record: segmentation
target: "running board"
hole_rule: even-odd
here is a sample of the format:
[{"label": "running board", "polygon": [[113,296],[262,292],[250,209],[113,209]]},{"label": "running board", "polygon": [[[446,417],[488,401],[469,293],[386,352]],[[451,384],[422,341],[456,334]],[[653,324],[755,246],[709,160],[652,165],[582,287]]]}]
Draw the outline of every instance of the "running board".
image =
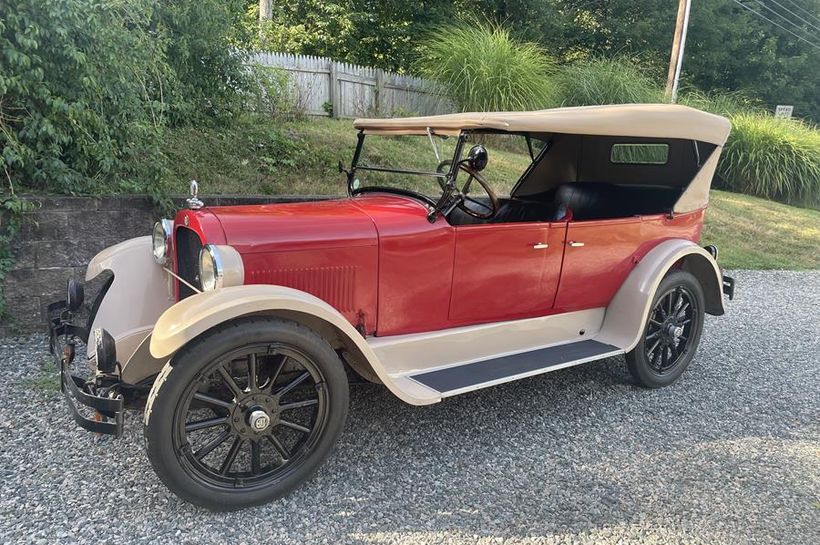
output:
[{"label": "running board", "polygon": [[528,351],[420,373],[408,377],[440,393],[442,398],[551,371],[621,354],[623,350],[611,345],[590,339]]}]

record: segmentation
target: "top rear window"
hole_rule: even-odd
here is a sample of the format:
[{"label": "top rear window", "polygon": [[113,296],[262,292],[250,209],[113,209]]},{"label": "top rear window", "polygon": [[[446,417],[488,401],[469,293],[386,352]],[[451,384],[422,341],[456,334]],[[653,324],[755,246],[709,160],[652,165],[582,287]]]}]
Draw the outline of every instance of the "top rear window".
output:
[{"label": "top rear window", "polygon": [[669,145],[664,143],[618,143],[612,145],[610,153],[610,162],[617,164],[634,164],[657,165],[665,165],[669,157]]}]

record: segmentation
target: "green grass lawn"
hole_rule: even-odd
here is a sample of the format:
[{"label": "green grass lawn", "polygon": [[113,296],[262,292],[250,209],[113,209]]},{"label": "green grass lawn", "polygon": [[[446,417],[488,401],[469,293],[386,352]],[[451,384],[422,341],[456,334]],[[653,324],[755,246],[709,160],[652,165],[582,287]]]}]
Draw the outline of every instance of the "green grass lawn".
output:
[{"label": "green grass lawn", "polygon": [[789,269],[796,270],[820,268],[820,211],[790,206],[760,198],[722,191],[712,190],[702,238],[703,242],[717,245],[720,250],[720,263],[727,268],[758,269]]},{"label": "green grass lawn", "polygon": [[[211,129],[177,129],[168,133],[165,142],[167,184],[173,192],[186,192],[188,179],[199,179],[202,194],[335,195],[344,195],[345,182],[337,167],[339,160],[348,166],[356,143],[356,133],[351,120],[334,120],[323,118],[293,121],[274,121],[266,118],[246,116],[227,128]],[[820,269],[820,211],[795,207],[749,196],[713,190],[702,241],[719,246],[721,266],[734,269]],[[429,141],[424,138],[408,137],[382,143],[370,150],[373,161],[401,157],[401,166],[429,169],[432,152]],[[508,178],[521,171],[528,161],[527,155],[491,149],[491,162],[487,176],[490,180]]]}]

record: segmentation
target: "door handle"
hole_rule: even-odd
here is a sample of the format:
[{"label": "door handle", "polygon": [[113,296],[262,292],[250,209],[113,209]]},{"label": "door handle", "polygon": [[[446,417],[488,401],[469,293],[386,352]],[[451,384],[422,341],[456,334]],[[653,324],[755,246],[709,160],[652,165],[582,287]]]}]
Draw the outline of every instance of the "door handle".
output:
[{"label": "door handle", "polygon": [[548,248],[549,245],[546,243],[542,243],[540,242],[533,245],[533,249],[544,249]]},{"label": "door handle", "polygon": [[571,247],[583,247],[584,245],[584,243],[583,242],[575,241],[569,241],[568,244]]}]

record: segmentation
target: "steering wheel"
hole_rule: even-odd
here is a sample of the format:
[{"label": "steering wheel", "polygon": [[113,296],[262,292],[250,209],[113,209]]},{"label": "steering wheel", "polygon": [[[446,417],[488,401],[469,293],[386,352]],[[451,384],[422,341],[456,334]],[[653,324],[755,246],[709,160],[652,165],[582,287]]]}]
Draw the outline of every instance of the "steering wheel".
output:
[{"label": "steering wheel", "polygon": [[[448,159],[440,161],[436,168],[437,173],[443,174],[449,171],[452,160]],[[446,189],[445,179],[440,177],[436,177],[436,180],[442,190]]]},{"label": "steering wheel", "polygon": [[[468,179],[463,186],[458,197],[460,201],[457,207],[466,214],[478,219],[489,219],[495,216],[499,209],[499,202],[496,195],[490,186],[480,173],[471,167],[465,162],[459,162],[458,167],[468,175]],[[468,196],[472,182],[475,179],[489,197],[490,205]],[[467,206],[468,202],[478,206],[487,212],[480,212],[472,209]]]}]

